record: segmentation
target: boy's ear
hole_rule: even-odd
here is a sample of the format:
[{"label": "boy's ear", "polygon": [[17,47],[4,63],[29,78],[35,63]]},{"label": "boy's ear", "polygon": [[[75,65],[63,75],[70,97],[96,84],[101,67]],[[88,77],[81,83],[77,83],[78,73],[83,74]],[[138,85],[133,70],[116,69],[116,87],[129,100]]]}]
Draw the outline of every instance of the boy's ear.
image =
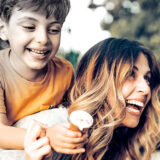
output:
[{"label": "boy's ear", "polygon": [[7,35],[6,25],[4,21],[0,18],[0,38],[5,41],[8,40]]}]

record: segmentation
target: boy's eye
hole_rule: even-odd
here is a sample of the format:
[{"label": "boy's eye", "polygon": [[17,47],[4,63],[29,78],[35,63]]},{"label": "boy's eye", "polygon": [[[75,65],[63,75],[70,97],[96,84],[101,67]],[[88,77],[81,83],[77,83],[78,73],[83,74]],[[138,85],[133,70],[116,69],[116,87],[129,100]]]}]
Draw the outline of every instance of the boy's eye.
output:
[{"label": "boy's eye", "polygon": [[48,32],[51,34],[58,34],[61,30],[62,29],[51,28],[47,30],[49,31]]},{"label": "boy's eye", "polygon": [[23,26],[23,28],[29,31],[32,31],[36,28],[33,26]]}]

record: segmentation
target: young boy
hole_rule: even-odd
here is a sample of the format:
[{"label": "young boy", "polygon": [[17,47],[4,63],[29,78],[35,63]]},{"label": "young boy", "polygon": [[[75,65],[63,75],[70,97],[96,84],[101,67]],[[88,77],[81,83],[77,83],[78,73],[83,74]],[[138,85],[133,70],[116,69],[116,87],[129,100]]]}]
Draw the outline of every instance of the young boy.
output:
[{"label": "young boy", "polygon": [[[70,8],[70,4],[68,0],[4,0],[0,0],[0,38],[9,42],[10,48],[1,51],[0,54],[0,148],[7,149],[23,149],[24,136],[27,130],[18,128],[12,126],[15,122],[24,117],[43,110],[52,109],[62,102],[64,97],[71,86],[73,75],[73,68],[69,62],[59,57],[55,56],[60,45],[61,29]],[[62,127],[62,129],[67,130],[71,140],[77,138],[80,143],[83,139],[80,133],[74,132]],[[54,130],[52,126],[50,130]],[[58,142],[58,139],[54,140]]]}]

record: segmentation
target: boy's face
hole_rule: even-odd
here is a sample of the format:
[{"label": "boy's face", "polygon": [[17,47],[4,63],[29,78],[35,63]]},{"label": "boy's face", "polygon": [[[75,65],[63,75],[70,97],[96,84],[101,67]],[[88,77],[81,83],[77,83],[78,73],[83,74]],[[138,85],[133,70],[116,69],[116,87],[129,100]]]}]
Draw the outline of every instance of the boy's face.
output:
[{"label": "boy's face", "polygon": [[25,67],[25,69],[34,70],[40,70],[44,68],[48,62],[56,53],[58,49],[60,44],[61,30],[62,24],[59,23],[54,17],[50,17],[46,20],[45,14],[42,14],[25,10],[19,10],[15,9],[10,19],[9,23],[5,25],[6,29],[6,35],[11,47],[11,57],[12,64],[14,63],[17,67],[19,63],[19,65]]}]

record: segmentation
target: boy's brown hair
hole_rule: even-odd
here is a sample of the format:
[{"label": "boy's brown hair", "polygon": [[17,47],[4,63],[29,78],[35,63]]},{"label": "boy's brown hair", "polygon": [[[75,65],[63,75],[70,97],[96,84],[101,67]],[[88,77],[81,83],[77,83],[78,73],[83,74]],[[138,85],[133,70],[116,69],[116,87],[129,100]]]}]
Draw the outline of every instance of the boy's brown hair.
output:
[{"label": "boy's brown hair", "polygon": [[38,12],[46,14],[46,17],[54,16],[56,19],[62,23],[64,22],[67,15],[70,9],[70,1],[68,0],[0,0],[0,16],[2,20],[8,23],[12,14],[13,10],[16,8],[18,8],[20,10],[28,10],[28,9],[35,12]]}]

